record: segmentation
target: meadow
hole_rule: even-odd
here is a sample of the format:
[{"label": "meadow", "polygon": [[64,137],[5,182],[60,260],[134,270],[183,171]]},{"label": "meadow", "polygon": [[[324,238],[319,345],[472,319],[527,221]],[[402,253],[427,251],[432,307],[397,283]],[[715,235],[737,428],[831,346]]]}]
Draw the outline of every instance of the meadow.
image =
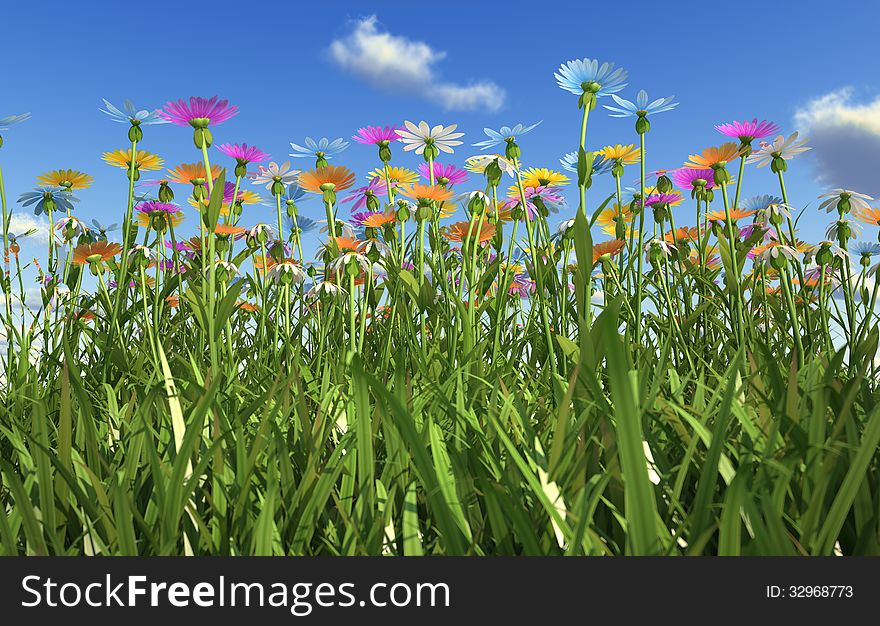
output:
[{"label": "meadow", "polygon": [[[120,147],[102,156],[128,182],[117,224],[102,224],[77,211],[77,194],[93,183],[90,174],[64,168],[41,173],[36,182],[0,180],[4,256],[0,406],[0,555],[880,555],[877,267],[879,210],[857,190],[831,189],[808,209],[829,215],[827,241],[807,242],[797,238],[803,209],[790,204],[785,175],[809,147],[806,139],[759,119],[718,123],[718,145],[696,151],[668,170],[647,169],[652,129],[677,102],[639,92],[627,101],[627,72],[611,64],[584,58],[561,64],[554,78],[571,99],[571,137],[558,164],[531,164],[527,142],[540,123],[490,129],[468,145],[456,127],[415,122],[352,129],[352,137],[291,143],[291,158],[272,158],[258,147],[224,142],[222,123],[244,111],[218,97],[193,97],[150,109],[105,101],[99,113],[120,126]],[[19,254],[31,232],[11,232],[12,215],[26,210],[48,219],[51,238],[39,260]],[[173,166],[148,150],[154,131],[193,140],[193,162]],[[610,114],[633,122],[619,145],[591,146],[588,125]],[[0,118],[0,161],[15,158],[15,125],[33,122],[24,114]],[[346,150],[370,150],[376,169],[357,174],[344,166]],[[769,166],[779,186],[749,189],[749,173]],[[596,178],[611,177],[617,190],[606,198],[589,193]],[[38,307],[25,302],[35,280],[42,290]],[[321,233],[317,251],[302,244],[309,232]],[[265,216],[265,223],[242,227],[245,214]],[[323,221],[299,211],[309,198]]]}]

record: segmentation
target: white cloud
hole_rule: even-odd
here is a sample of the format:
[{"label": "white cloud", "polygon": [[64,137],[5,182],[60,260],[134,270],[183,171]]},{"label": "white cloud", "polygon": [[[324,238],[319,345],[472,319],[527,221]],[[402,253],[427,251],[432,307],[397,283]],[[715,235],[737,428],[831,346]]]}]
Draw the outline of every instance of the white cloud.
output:
[{"label": "white cloud", "polygon": [[[18,243],[22,244],[27,242],[47,244],[49,240],[49,228],[48,221],[37,217],[29,213],[12,213],[10,220],[10,231],[17,235],[21,235],[32,229],[36,231]],[[0,243],[2,243],[2,237],[0,237]]]},{"label": "white cloud", "polygon": [[831,186],[847,188],[880,197],[880,180],[876,173],[876,163],[880,161],[880,95],[869,102],[862,104],[853,101],[854,90],[851,86],[817,97],[795,112],[795,124],[808,135],[813,149],[811,153],[817,164],[820,179]]},{"label": "white cloud", "polygon": [[482,80],[465,85],[443,81],[438,75],[436,65],[447,56],[445,52],[435,50],[426,43],[380,31],[376,16],[369,16],[356,22],[351,32],[343,38],[332,41],[329,50],[332,59],[340,66],[377,87],[398,92],[410,92],[427,99],[438,101],[446,110],[472,110],[483,108],[495,112],[502,106],[506,95],[504,90],[494,82]]}]

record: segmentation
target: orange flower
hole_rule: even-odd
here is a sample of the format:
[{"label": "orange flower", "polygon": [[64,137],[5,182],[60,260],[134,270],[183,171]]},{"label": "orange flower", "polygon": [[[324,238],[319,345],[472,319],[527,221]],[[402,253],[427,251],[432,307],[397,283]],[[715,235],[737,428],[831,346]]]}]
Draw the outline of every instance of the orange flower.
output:
[{"label": "orange flower", "polygon": [[85,322],[89,322],[96,319],[95,313],[89,310],[80,310],[73,314],[73,319],[78,320]]},{"label": "orange flower", "polygon": [[675,243],[679,241],[689,242],[697,240],[699,232],[697,228],[693,227],[680,227],[673,233],[672,231],[666,232],[664,236],[667,242],[671,243]]},{"label": "orange flower", "polygon": [[861,211],[855,211],[853,214],[856,218],[863,222],[875,225],[880,226],[880,209],[876,208],[867,208]]},{"label": "orange flower", "polygon": [[361,242],[356,239],[342,236],[337,236],[335,240],[339,252],[357,252],[361,244]]},{"label": "orange flower", "polygon": [[[206,182],[206,169],[203,163],[183,163],[172,169],[167,169],[169,175],[169,181],[184,184],[194,184],[194,181],[199,180]],[[222,169],[216,165],[211,165],[211,171],[213,179],[217,179]]]},{"label": "orange flower", "polygon": [[170,308],[178,308],[180,303],[180,298],[176,295],[170,295],[165,298],[166,305]]},{"label": "orange flower", "polygon": [[236,303],[237,308],[241,310],[253,313],[259,312],[259,306],[255,304],[245,301],[240,301]]},{"label": "orange flower", "polygon": [[272,267],[278,263],[271,257],[264,259],[262,255],[254,255],[252,258],[252,263],[254,267],[257,272],[264,272],[272,268]]},{"label": "orange flower", "polygon": [[[734,209],[730,211],[731,222],[739,219],[743,219],[754,215],[755,211],[738,209]],[[705,218],[709,221],[717,221],[726,222],[726,215],[724,210],[716,210],[707,213]]]},{"label": "orange flower", "polygon": [[92,243],[78,245],[74,250],[73,264],[83,265],[95,262],[105,261],[120,253],[122,248],[119,243],[112,243],[104,241],[99,241]]},{"label": "orange flower", "polygon": [[684,165],[684,167],[695,169],[708,169],[715,165],[723,162],[725,163],[733,160],[739,156],[739,152],[737,144],[732,142],[727,142],[718,147],[711,147],[706,149],[700,154],[692,154]]},{"label": "orange flower", "polygon": [[299,183],[302,188],[313,193],[323,193],[324,189],[320,188],[324,185],[333,185],[332,190],[339,191],[347,189],[351,187],[355,180],[355,174],[345,166],[329,165],[329,166],[313,170],[302,172],[299,177]]},{"label": "orange flower", "polygon": [[396,221],[396,214],[394,211],[390,211],[383,214],[373,214],[363,220],[362,224],[366,227],[379,228],[385,225]]},{"label": "orange flower", "polygon": [[626,243],[622,240],[613,239],[613,240],[605,241],[594,245],[592,251],[592,261],[594,266],[598,263],[603,256],[608,255],[612,257],[616,256],[623,248]]},{"label": "orange flower", "polygon": [[494,237],[496,230],[496,225],[484,221],[481,225],[475,225],[471,226],[470,222],[458,222],[450,225],[444,230],[444,235],[448,240],[461,242],[467,239],[472,239],[476,237],[479,230],[479,237],[478,242],[483,243],[489,241]]},{"label": "orange flower", "polygon": [[93,181],[93,177],[80,171],[69,169],[59,169],[50,171],[38,177],[37,182],[41,185],[56,187],[63,187],[72,190],[79,190],[89,188]]},{"label": "orange flower", "polygon": [[245,233],[245,229],[240,227],[224,224],[219,224],[215,227],[214,232],[217,235],[227,237],[231,235],[235,238],[237,238]]},{"label": "orange flower", "polygon": [[431,185],[413,184],[411,185],[401,185],[399,188],[400,193],[410,198],[417,200],[427,200],[441,202],[447,201],[453,197],[454,192],[438,185]]}]

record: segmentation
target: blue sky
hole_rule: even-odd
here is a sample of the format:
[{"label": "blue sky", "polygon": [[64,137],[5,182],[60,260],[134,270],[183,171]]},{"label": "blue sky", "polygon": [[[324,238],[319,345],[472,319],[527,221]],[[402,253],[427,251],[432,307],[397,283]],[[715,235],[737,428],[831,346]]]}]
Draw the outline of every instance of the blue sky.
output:
[{"label": "blue sky", "polygon": [[[79,193],[78,216],[119,222],[128,188],[124,173],[101,162],[102,151],[126,147],[126,128],[98,112],[102,96],[117,104],[130,97],[140,108],[156,108],[173,99],[217,94],[240,106],[241,114],[214,130],[215,143],[247,141],[286,161],[290,143],[308,136],[350,137],[359,126],[425,120],[432,124],[458,123],[466,135],[453,163],[479,151],[469,145],[483,139],[482,128],[544,121],[521,141],[524,164],[557,168],[559,157],[577,147],[579,120],[576,97],[556,87],[552,72],[565,60],[587,57],[611,61],[629,70],[629,86],[621,95],[631,98],[643,87],[653,97],[675,95],[681,104],[674,111],[657,116],[648,137],[647,168],[679,167],[689,154],[723,142],[712,125],[737,119],[764,118],[777,122],[786,134],[798,128],[821,139],[810,154],[793,161],[787,178],[791,204],[802,208],[831,184],[863,185],[855,189],[880,195],[873,173],[852,160],[880,159],[880,101],[875,66],[880,57],[874,39],[879,9],[873,3],[840,1],[809,10],[789,3],[750,2],[724,3],[592,2],[512,4],[464,2],[427,3],[397,2],[249,3],[214,1],[203,14],[196,4],[158,3],[138,9],[127,3],[41,3],[39,8],[18,2],[4,8],[0,36],[2,66],[0,116],[32,110],[34,118],[5,132],[0,158],[11,204],[47,169],[75,168],[95,176],[95,187]],[[162,155],[168,165],[199,160],[188,129],[168,125],[147,127],[142,147]],[[610,118],[599,108],[590,119],[588,147],[636,141],[632,120]],[[377,164],[375,148],[354,144],[335,161],[356,170],[360,178]],[[744,195],[778,192],[775,179],[768,170],[749,169]],[[802,222],[802,237],[816,241],[829,220],[811,208]],[[274,221],[272,208],[248,207],[243,222]],[[589,198],[595,207],[611,190],[611,178],[595,184]],[[421,159],[396,147],[394,164],[415,168]],[[687,202],[676,212],[679,226],[694,220]],[[321,219],[320,202],[302,204],[302,213]],[[198,223],[186,204],[190,229]],[[299,159],[301,168],[312,167],[312,160]],[[213,161],[231,165],[216,152]],[[634,166],[624,180],[638,177]]]}]

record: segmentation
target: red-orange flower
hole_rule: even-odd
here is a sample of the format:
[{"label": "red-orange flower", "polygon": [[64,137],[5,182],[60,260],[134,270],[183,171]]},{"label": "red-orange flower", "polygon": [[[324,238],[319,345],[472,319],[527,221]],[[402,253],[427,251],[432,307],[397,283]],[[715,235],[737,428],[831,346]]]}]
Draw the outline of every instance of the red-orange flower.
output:
[{"label": "red-orange flower", "polygon": [[880,209],[876,208],[867,208],[861,211],[855,211],[853,214],[856,218],[863,222],[874,225],[880,226]]},{"label": "red-orange flower", "polygon": [[98,241],[93,243],[80,244],[74,250],[73,263],[79,265],[83,265],[94,262],[105,261],[120,253],[122,248],[119,243],[112,243],[104,241]]},{"label": "red-orange flower", "polygon": [[622,240],[614,239],[595,244],[592,249],[592,262],[594,266],[606,255],[613,257],[617,255],[623,248],[626,243]]},{"label": "red-orange flower", "polygon": [[494,237],[496,230],[496,225],[484,221],[481,225],[468,222],[459,222],[449,225],[445,230],[443,234],[448,240],[461,242],[467,239],[470,240],[477,238],[481,244],[490,240]]}]

